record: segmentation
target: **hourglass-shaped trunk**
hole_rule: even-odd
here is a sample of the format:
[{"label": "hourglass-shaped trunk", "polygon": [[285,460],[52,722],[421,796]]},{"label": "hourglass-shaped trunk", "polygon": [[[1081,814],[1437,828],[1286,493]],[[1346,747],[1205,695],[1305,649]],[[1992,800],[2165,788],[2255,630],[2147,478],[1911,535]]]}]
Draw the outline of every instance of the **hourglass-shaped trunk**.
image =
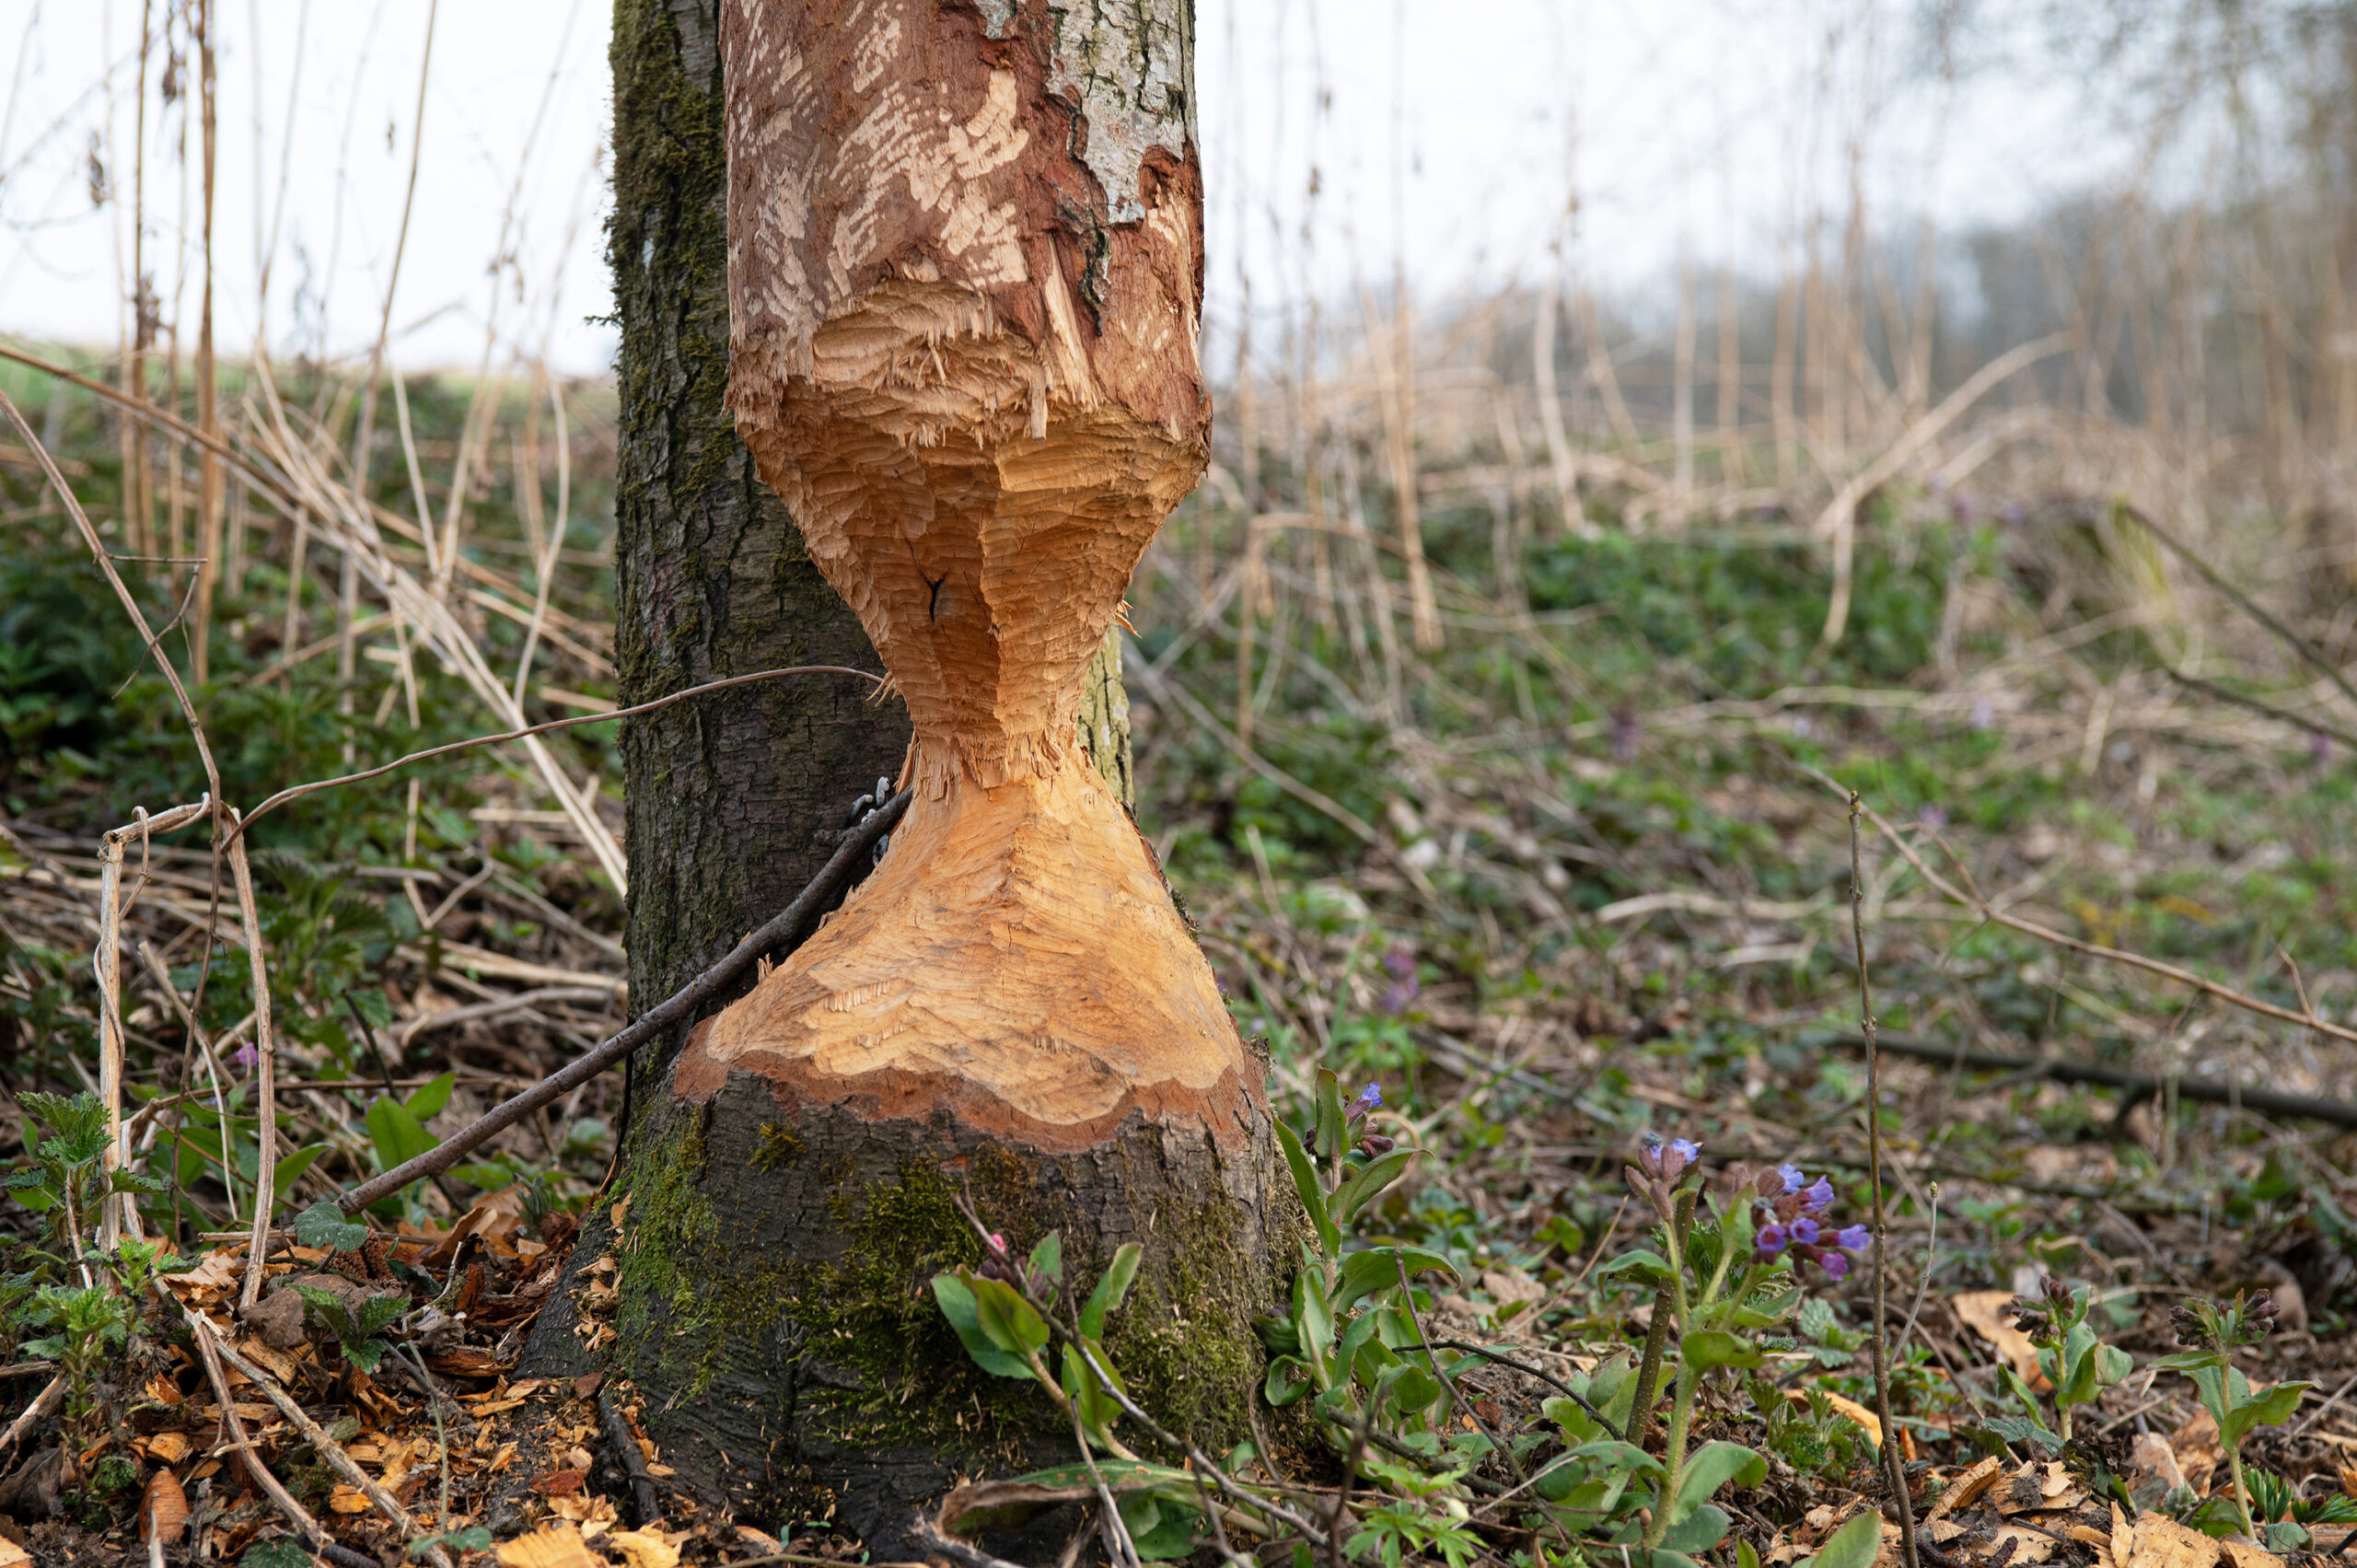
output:
[{"label": "hourglass-shaped trunk", "polygon": [[[1247,1050],[1143,840],[1074,733],[1086,670],[1151,535],[1203,470],[1210,416],[1199,366],[1202,193],[1191,127],[1190,1],[720,0],[728,180],[729,400],[740,436],[885,662],[915,728],[902,776],[915,796],[881,864],[815,936],[686,1040],[584,1242],[615,1260],[610,1307],[617,1364],[645,1398],[644,1421],[684,1481],[724,1493],[749,1523],[839,1503],[839,1516],[890,1558],[914,1502],[966,1473],[1051,1457],[1072,1440],[1037,1390],[980,1374],[933,1307],[930,1273],[978,1255],[961,1200],[1022,1247],[1057,1228],[1072,1273],[1086,1279],[1124,1241],[1145,1243],[1145,1263],[1109,1347],[1139,1397],[1210,1442],[1243,1436],[1258,1353],[1249,1317],[1271,1305],[1290,1227],[1268,1222],[1274,1167],[1261,1062]],[[567,1310],[544,1322],[541,1346],[577,1327]]]}]

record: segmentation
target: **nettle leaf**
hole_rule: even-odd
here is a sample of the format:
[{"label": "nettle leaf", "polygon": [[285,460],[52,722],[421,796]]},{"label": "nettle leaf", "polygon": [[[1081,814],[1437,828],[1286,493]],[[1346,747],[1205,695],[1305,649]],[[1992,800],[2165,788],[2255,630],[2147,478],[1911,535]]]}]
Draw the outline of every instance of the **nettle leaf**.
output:
[{"label": "nettle leaf", "polygon": [[365,1118],[381,1170],[389,1170],[431,1149],[436,1141],[425,1132],[419,1119],[405,1104],[382,1095],[370,1103]]},{"label": "nettle leaf", "polygon": [[293,1287],[307,1305],[307,1308],[341,1342],[347,1342],[365,1337],[357,1331],[352,1314],[343,1299],[333,1292],[316,1286],[297,1284]]},{"label": "nettle leaf", "polygon": [[1988,1429],[2008,1442],[2033,1446],[2050,1453],[2061,1451],[2062,1445],[2061,1439],[2039,1422],[2026,1417],[1998,1417],[1988,1422]]},{"label": "nettle leaf", "polygon": [[981,1327],[977,1301],[972,1292],[957,1275],[946,1272],[934,1276],[932,1283],[937,1303],[972,1360],[985,1371],[999,1376],[1026,1379],[1032,1376],[1028,1364],[1021,1357],[998,1349]]},{"label": "nettle leaf", "polygon": [[332,1252],[351,1250],[364,1245],[369,1232],[366,1224],[348,1221],[334,1199],[322,1198],[294,1218],[293,1226],[298,1244],[309,1249]]},{"label": "nettle leaf", "polygon": [[380,1365],[387,1348],[383,1341],[369,1339],[357,1343],[340,1342],[341,1347],[348,1363],[362,1372],[373,1374]]},{"label": "nettle leaf", "polygon": [[355,1326],[360,1336],[372,1335],[404,1316],[411,1309],[408,1296],[401,1295],[376,1295],[365,1298],[355,1317]]}]

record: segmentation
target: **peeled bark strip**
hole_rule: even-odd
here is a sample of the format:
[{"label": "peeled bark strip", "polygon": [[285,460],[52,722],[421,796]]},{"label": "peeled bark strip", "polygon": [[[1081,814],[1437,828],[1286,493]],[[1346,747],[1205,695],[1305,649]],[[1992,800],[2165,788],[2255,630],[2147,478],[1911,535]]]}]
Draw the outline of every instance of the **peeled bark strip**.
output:
[{"label": "peeled bark strip", "polygon": [[784,501],[816,566],[855,611],[906,704],[915,733],[901,775],[915,796],[883,862],[825,927],[682,1047],[577,1255],[611,1255],[613,1289],[565,1305],[543,1317],[538,1358],[560,1340],[605,1343],[644,1398],[644,1423],[685,1483],[725,1495],[750,1523],[834,1516],[882,1558],[915,1556],[901,1535],[915,1504],[967,1475],[1070,1456],[1071,1432],[1038,1390],[974,1368],[932,1302],[929,1275],[980,1253],[955,1204],[966,1200],[1020,1248],[1055,1228],[1081,1289],[1123,1241],[1144,1243],[1145,1263],[1109,1347],[1138,1397],[1209,1443],[1242,1437],[1259,1353],[1249,1318],[1271,1306],[1290,1228],[1268,1224],[1275,1166],[1263,1080],[1121,800],[1127,775],[1118,691],[1097,657],[1140,553],[1205,467],[1210,412],[1197,356],[1202,260],[1187,0],[1052,9],[1046,0],[721,0],[728,186],[729,406],[761,475]]}]

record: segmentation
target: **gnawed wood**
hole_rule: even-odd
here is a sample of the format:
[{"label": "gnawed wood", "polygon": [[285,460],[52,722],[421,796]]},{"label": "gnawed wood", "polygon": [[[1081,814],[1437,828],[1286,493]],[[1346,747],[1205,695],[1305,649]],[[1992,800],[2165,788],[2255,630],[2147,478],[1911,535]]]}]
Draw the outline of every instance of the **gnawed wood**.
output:
[{"label": "gnawed wood", "polygon": [[1209,415],[1200,373],[1201,187],[1190,129],[1184,6],[1052,9],[1042,1],[972,7],[922,0],[808,5],[729,0],[724,36],[730,173],[731,408],[762,473],[796,517],[815,562],[857,612],[907,703],[916,735],[905,778],[917,797],[884,863],[831,922],[747,998],[701,1028],[675,1065],[675,1091],[705,1102],[737,1071],[768,1078],[782,1104],[923,1121],[944,1109],[977,1130],[1046,1152],[1101,1144],[1132,1113],[1198,1121],[1225,1147],[1247,1148],[1268,1114],[1253,1065],[1143,842],[1077,741],[1084,679],[1145,544],[1204,469]]}]

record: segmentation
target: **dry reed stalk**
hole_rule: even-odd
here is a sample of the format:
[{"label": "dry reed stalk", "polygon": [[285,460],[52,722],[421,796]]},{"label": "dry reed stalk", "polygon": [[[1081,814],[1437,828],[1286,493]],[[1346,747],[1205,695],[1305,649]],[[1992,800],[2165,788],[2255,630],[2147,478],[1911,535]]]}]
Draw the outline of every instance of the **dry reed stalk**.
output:
[{"label": "dry reed stalk", "polygon": [[1846,481],[1817,517],[1813,532],[1831,545],[1834,573],[1833,588],[1820,640],[1827,646],[1840,641],[1849,614],[1857,508],[1866,496],[1886,482],[1991,389],[2017,371],[2069,346],[2069,335],[2057,333],[2015,347],[1983,366],[1923,418],[1917,420],[1878,457]]},{"label": "dry reed stalk", "polygon": [[[287,477],[297,496],[316,508],[377,593],[509,729],[522,733],[529,726],[507,687],[490,668],[480,646],[461,624],[444,597],[431,591],[384,552],[374,512],[356,508],[347,490],[331,482],[314,453],[294,437],[265,363],[255,366],[255,380],[271,421],[258,431],[261,445]],[[620,846],[545,746],[535,737],[524,740],[528,757],[618,891],[627,891],[627,872]],[[448,556],[444,556],[443,582],[448,579]]]},{"label": "dry reed stalk", "polygon": [[[216,84],[213,0],[193,0],[193,28],[199,58],[198,86],[201,125],[202,213],[200,239],[202,276],[195,364],[197,422],[199,429],[217,439],[219,427],[214,330],[214,231],[216,161]],[[209,637],[222,552],[223,473],[210,448],[200,448],[198,579],[190,633],[193,678],[202,685],[209,677]]]}]

